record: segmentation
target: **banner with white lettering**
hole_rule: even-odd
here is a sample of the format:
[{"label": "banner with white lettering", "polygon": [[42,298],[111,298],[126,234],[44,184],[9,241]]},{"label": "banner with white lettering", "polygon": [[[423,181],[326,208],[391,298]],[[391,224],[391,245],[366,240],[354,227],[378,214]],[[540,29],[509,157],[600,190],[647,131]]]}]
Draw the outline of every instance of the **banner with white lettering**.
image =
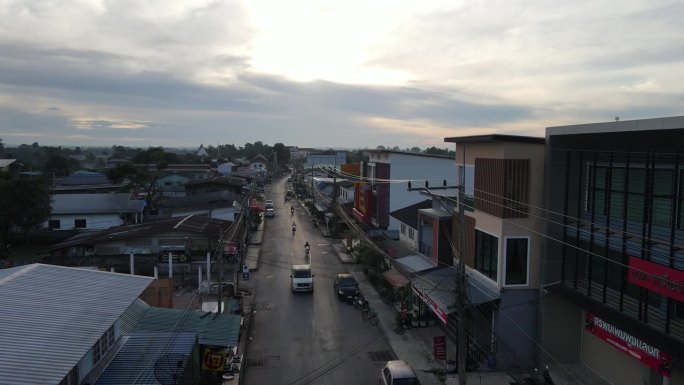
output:
[{"label": "banner with white lettering", "polygon": [[670,355],[622,330],[589,312],[586,312],[586,318],[585,329],[613,346],[619,350],[638,360],[644,364],[656,370],[665,377],[670,378],[670,371],[672,359]]}]

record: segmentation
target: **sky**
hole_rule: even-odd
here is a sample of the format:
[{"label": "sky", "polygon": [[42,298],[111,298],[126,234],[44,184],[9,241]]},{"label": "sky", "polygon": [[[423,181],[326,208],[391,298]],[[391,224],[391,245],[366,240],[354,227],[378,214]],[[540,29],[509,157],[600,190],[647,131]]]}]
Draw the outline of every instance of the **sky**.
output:
[{"label": "sky", "polygon": [[225,144],[263,143],[326,148],[424,147],[452,148],[443,138],[484,134],[543,136],[549,126],[684,115],[684,3],[680,0],[563,1],[557,0],[328,0],[0,0],[0,137],[6,145],[29,144],[68,146],[192,147]]}]

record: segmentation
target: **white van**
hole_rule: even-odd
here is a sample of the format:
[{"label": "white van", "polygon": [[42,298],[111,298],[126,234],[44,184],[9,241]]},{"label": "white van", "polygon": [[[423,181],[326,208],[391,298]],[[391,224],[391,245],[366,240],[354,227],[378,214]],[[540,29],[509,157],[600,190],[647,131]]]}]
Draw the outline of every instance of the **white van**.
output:
[{"label": "white van", "polygon": [[311,265],[307,264],[302,265],[292,265],[291,280],[291,288],[292,292],[300,292],[304,291],[309,292],[313,292],[314,286],[313,279],[314,275],[312,273],[311,269]]}]

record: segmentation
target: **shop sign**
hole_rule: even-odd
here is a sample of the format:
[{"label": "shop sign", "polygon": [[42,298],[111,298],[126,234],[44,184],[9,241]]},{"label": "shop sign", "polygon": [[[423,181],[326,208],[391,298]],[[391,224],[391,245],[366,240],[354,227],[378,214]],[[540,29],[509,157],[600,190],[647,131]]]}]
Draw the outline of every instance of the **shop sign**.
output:
[{"label": "shop sign", "polygon": [[628,281],[632,283],[671,298],[684,302],[684,272],[651,262],[635,257],[630,257]]},{"label": "shop sign", "polygon": [[219,371],[223,371],[224,367],[225,359],[225,353],[223,350],[219,350],[205,349],[203,354],[202,363],[202,370]]},{"label": "shop sign", "polygon": [[238,253],[239,249],[239,245],[238,244],[233,242],[228,242],[230,243],[226,243],[223,250],[225,255],[239,254]]},{"label": "shop sign", "polygon": [[620,329],[587,311],[585,328],[593,334],[603,340],[612,345],[619,350],[638,360],[649,367],[655,369],[665,377],[670,378],[670,370],[672,358],[669,354],[665,353],[645,342]]},{"label": "shop sign", "polygon": [[361,174],[361,164],[359,163],[349,163],[345,164],[340,165],[340,171],[343,173],[355,176],[360,176]]},{"label": "shop sign", "polygon": [[437,316],[442,322],[445,326],[447,323],[448,315],[445,311],[441,310],[437,304],[427,295],[423,294],[417,287],[413,286],[413,290],[429,307]]},{"label": "shop sign", "polygon": [[434,337],[433,338],[433,351],[434,359],[439,360],[445,360],[446,358],[446,340],[445,336],[436,336]]}]

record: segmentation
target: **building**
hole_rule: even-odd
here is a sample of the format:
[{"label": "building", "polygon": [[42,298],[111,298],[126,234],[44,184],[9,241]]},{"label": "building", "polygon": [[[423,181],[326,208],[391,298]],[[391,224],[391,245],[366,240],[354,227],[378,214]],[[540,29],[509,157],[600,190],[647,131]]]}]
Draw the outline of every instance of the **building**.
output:
[{"label": "building", "polygon": [[347,151],[337,151],[335,152],[330,152],[308,153],[306,156],[306,162],[304,163],[304,167],[326,167],[331,166],[337,169],[342,165],[347,163]]},{"label": "building", "polygon": [[[535,305],[538,299],[541,277],[543,214],[540,209],[543,204],[544,154],[544,138],[502,135],[483,135],[445,138],[445,142],[456,143],[457,184],[463,179],[465,196],[463,203],[464,224],[459,222],[458,206],[455,210],[452,243],[458,249],[461,227],[463,226],[468,294],[470,320],[467,325],[469,332],[469,358],[476,362],[486,360],[487,366],[498,369],[509,369],[514,367],[533,368],[537,366],[537,344],[529,336],[536,336],[538,325]],[[437,309],[449,314],[447,326],[449,330],[459,322],[453,308]],[[439,277],[445,275],[434,272],[432,281],[439,283]],[[454,273],[452,268],[446,272]]]},{"label": "building", "polygon": [[37,264],[32,264],[8,269],[0,270],[0,322],[2,326],[0,349],[0,383],[16,385],[32,385],[36,384],[57,385],[83,384],[90,373],[114,350],[124,334],[122,317],[148,286],[154,278],[83,269]]},{"label": "building", "polygon": [[361,176],[362,181],[357,184],[355,194],[355,202],[353,212],[359,222],[372,227],[397,231],[401,230],[399,220],[390,217],[389,213],[426,199],[416,192],[408,191],[408,184],[400,183],[390,183],[390,181],[403,180],[407,181],[412,180],[422,184],[426,181],[434,186],[441,185],[444,180],[452,179],[455,172],[454,159],[450,157],[382,150],[371,150],[369,154],[369,162],[362,167]]},{"label": "building", "polygon": [[100,230],[127,224],[141,223],[143,219],[143,212],[147,201],[130,199],[129,194],[121,193],[94,193],[90,194],[76,193],[61,193],[52,195],[52,209],[49,219],[43,223],[43,228],[59,231],[68,230]]},{"label": "building", "polygon": [[543,347],[562,363],[578,363],[589,368],[611,383],[628,385],[645,384],[651,385],[684,383],[684,297],[682,287],[684,280],[684,157],[682,151],[684,140],[684,116],[552,127],[546,128],[547,166],[545,184],[546,233],[545,288],[549,293],[543,304]]},{"label": "building", "polygon": [[[418,213],[420,209],[432,208],[432,199],[427,199],[423,201],[394,211],[388,215],[400,222],[399,240],[405,244],[410,248],[417,251],[418,249],[418,239],[419,217]],[[451,215],[449,217],[451,220]]]}]

